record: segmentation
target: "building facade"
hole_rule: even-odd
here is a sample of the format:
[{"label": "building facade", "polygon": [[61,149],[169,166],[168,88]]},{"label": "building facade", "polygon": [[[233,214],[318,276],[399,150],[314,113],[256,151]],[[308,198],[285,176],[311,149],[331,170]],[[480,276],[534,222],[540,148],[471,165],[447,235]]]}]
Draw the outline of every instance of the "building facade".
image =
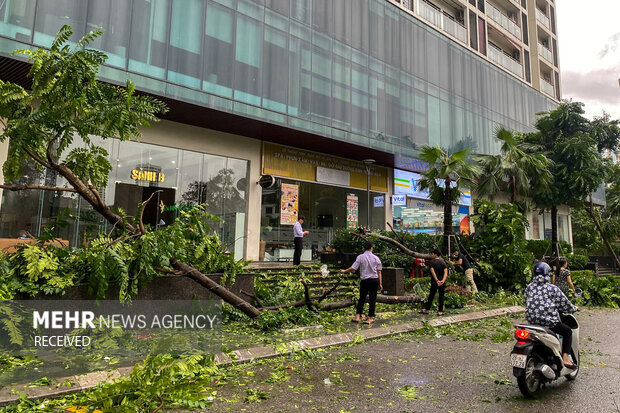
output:
[{"label": "building facade", "polygon": [[[424,166],[415,158],[419,145],[440,145],[451,150],[468,147],[479,153],[496,154],[500,146],[492,136],[499,125],[522,131],[531,130],[536,113],[552,109],[561,97],[553,0],[415,0],[95,0],[8,0],[0,4],[0,79],[27,84],[27,64],[9,52],[26,47],[48,47],[62,24],[74,27],[73,42],[95,27],[103,27],[104,33],[92,46],[109,54],[108,62],[100,70],[100,79],[117,85],[131,79],[139,90],[161,97],[172,108],[163,121],[144,131],[140,142],[104,141],[113,167],[104,200],[130,213],[157,188],[158,200],[144,216],[153,229],[173,222],[181,210],[197,203],[207,203],[209,211],[223,219],[215,227],[231,251],[250,260],[289,259],[292,242],[292,221],[303,214],[309,231],[303,258],[312,259],[324,252],[336,229],[368,224],[378,228],[392,222],[411,231],[437,232],[440,212],[419,194],[404,192],[404,204],[393,205],[392,195],[403,195],[398,179],[420,172]],[[0,205],[0,237],[15,237],[22,229],[37,235],[66,207],[76,217],[60,236],[77,246],[107,227],[84,203],[68,194],[44,192],[17,193],[4,191]],[[62,179],[49,173],[32,170],[24,174],[23,182],[62,185]],[[472,197],[454,208],[460,230],[465,230]],[[532,237],[545,238],[548,219],[532,217]],[[570,240],[569,211],[562,211],[566,224],[563,237]],[[0,145],[0,162],[7,158],[7,143]]]}]

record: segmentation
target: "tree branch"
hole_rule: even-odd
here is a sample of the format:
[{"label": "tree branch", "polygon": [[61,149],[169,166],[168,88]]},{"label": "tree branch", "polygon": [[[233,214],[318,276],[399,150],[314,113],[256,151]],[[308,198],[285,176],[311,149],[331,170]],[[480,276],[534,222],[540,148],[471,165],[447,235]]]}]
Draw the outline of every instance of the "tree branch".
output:
[{"label": "tree branch", "polygon": [[158,193],[163,192],[163,190],[159,190],[154,192],[150,195],[148,199],[143,202],[142,202],[140,211],[139,216],[138,224],[139,230],[142,235],[146,235],[146,230],[143,223],[143,212],[145,208],[148,203],[152,199],[154,195]]},{"label": "tree branch", "polygon": [[5,131],[8,127],[7,123],[1,116],[0,118],[0,122],[3,126],[3,128]]},{"label": "tree branch", "polygon": [[405,241],[403,237],[395,231],[392,225],[388,222],[385,224],[387,224],[391,231],[398,239],[398,241],[404,245],[405,243]]},{"label": "tree branch", "polygon": [[12,191],[33,190],[42,190],[64,192],[72,192],[76,194],[77,190],[73,188],[61,187],[57,187],[41,185],[10,185],[0,184],[0,189],[4,189]]},{"label": "tree branch", "polygon": [[312,311],[316,310],[313,307],[310,295],[309,287],[305,280],[301,277],[299,281],[300,281],[304,287],[304,293],[305,303],[308,309],[308,310]]},{"label": "tree branch", "polygon": [[264,306],[260,299],[255,294],[244,291],[246,290],[241,289],[240,292],[242,294],[253,299],[255,299],[254,300],[258,306],[259,310],[263,308]]},{"label": "tree branch", "polygon": [[47,162],[37,154],[30,149],[25,146],[22,146],[23,150],[31,157],[37,162],[43,166],[44,166],[49,169],[54,169],[52,165]]},{"label": "tree branch", "polygon": [[376,233],[369,231],[364,227],[359,227],[357,233],[351,233],[355,236],[362,239],[366,239],[370,237],[374,237],[378,239],[391,244],[402,251],[404,253],[413,257],[418,258],[430,259],[433,257],[429,254],[424,254],[411,250],[401,243],[389,237]]}]

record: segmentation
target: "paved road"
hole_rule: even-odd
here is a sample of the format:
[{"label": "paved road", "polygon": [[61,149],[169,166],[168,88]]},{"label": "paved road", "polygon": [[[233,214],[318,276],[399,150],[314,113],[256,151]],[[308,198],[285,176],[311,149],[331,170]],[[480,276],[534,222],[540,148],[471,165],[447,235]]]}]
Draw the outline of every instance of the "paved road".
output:
[{"label": "paved road", "polygon": [[[583,310],[578,317],[581,323],[583,343],[581,370],[575,383],[561,379],[542,390],[537,400],[527,400],[522,397],[512,376],[508,361],[512,341],[498,342],[509,333],[506,320],[493,321],[494,325],[464,326],[431,334],[403,336],[313,353],[297,359],[278,360],[243,366],[229,382],[219,387],[215,403],[206,412],[310,412],[314,411],[335,412],[519,412],[620,412],[620,310]],[[264,396],[268,399],[247,403],[248,394]]]}]

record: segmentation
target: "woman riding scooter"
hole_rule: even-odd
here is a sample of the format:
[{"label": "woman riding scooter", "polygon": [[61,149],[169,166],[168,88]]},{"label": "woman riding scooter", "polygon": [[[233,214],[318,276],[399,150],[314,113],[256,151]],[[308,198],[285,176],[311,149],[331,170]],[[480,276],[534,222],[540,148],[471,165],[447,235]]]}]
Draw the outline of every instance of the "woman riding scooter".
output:
[{"label": "woman riding scooter", "polygon": [[562,344],[562,356],[564,366],[571,369],[575,369],[578,367],[568,358],[571,351],[572,335],[572,329],[566,324],[561,321],[561,313],[566,313],[570,314],[575,312],[579,309],[571,303],[558,287],[550,283],[550,278],[551,268],[546,262],[537,262],[534,266],[534,276],[533,280],[527,287],[525,291],[525,296],[526,318],[528,323],[546,327],[563,337]]}]

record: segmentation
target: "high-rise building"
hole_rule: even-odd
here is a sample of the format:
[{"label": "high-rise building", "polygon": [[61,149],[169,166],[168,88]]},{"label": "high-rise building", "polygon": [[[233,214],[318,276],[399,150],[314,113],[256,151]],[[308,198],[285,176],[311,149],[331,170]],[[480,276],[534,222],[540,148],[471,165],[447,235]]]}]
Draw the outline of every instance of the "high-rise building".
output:
[{"label": "high-rise building", "polygon": [[[6,0],[0,4],[0,79],[27,84],[28,63],[10,52],[27,47],[49,47],[60,26],[69,25],[74,29],[73,42],[94,28],[103,27],[104,34],[91,45],[110,56],[100,71],[101,80],[119,85],[131,79],[140,91],[161,97],[172,108],[163,121],[145,130],[140,142],[102,141],[113,167],[107,189],[102,189],[106,202],[131,213],[157,189],[157,201],[145,213],[145,221],[154,228],[171,223],[182,209],[197,203],[207,203],[209,211],[223,218],[216,228],[231,251],[250,260],[283,260],[292,256],[292,223],[298,214],[306,217],[305,225],[310,231],[302,259],[313,259],[325,251],[336,229],[368,224],[383,228],[387,221],[409,231],[436,232],[441,226],[443,211],[429,202],[426,195],[416,189],[416,180],[425,165],[415,158],[420,145],[438,145],[453,150],[467,147],[478,153],[497,153],[500,144],[492,137],[498,125],[521,131],[531,130],[536,113],[553,108],[561,97],[553,0]],[[68,207],[78,219],[60,235],[76,246],[106,226],[85,203],[66,194],[33,191],[26,193],[4,191],[0,205],[0,238],[11,238],[24,229],[35,235],[42,231],[62,208]],[[472,196],[466,196],[453,211],[458,230],[467,231]],[[62,179],[46,171],[27,170],[22,181],[62,185]],[[531,217],[531,238],[546,238],[551,223],[544,214]],[[560,238],[570,239],[570,218],[566,209],[560,211]],[[6,159],[9,143],[0,145],[0,164]]]}]

